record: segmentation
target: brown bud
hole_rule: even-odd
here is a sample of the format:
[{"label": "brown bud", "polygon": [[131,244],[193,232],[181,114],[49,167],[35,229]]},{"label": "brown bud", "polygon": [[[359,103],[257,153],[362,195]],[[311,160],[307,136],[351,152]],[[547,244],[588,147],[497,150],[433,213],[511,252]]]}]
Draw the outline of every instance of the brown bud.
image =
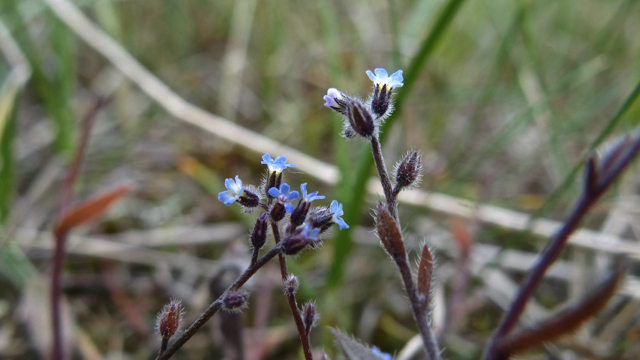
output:
[{"label": "brown bud", "polygon": [[266,213],[261,213],[256,221],[255,225],[250,237],[251,245],[256,249],[261,249],[264,245],[266,243],[268,226],[267,215]]},{"label": "brown bud", "polygon": [[306,248],[310,241],[304,234],[300,233],[296,233],[287,237],[281,242],[282,250],[283,254],[288,255],[296,255]]},{"label": "brown bud", "polygon": [[315,304],[312,302],[307,302],[303,307],[302,316],[303,322],[305,326],[305,330],[308,335],[310,331],[315,324],[319,317],[317,316]]},{"label": "brown bud", "polygon": [[413,186],[418,186],[422,178],[422,156],[418,151],[411,150],[405,155],[403,159],[396,164],[394,169],[396,184],[396,188],[399,190],[404,187]]},{"label": "brown bud", "polygon": [[382,202],[378,202],[376,214],[376,230],[384,248],[391,257],[397,262],[406,258],[406,254],[401,233],[393,217],[386,208]]},{"label": "brown bud", "polygon": [[299,287],[299,282],[297,278],[297,277],[291,274],[288,277],[283,283],[284,287],[285,295],[290,296],[294,295],[297,291]]},{"label": "brown bud", "polygon": [[347,111],[348,126],[344,133],[346,137],[351,138],[347,130],[350,130],[368,139],[376,133],[376,125],[372,115],[365,105],[358,100],[354,100],[348,104]]},{"label": "brown bud", "polygon": [[179,328],[183,313],[181,302],[177,300],[171,299],[169,304],[165,305],[161,311],[158,315],[156,319],[156,328],[160,335],[164,339],[169,339],[176,333]]}]

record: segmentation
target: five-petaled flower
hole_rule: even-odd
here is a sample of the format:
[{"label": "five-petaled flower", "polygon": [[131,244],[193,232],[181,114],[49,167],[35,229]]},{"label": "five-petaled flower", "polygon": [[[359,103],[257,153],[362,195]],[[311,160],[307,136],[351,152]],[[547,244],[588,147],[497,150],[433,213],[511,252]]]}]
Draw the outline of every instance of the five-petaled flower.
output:
[{"label": "five-petaled flower", "polygon": [[346,223],[341,217],[344,213],[343,209],[343,205],[339,203],[335,200],[333,200],[331,204],[329,209],[331,214],[332,214],[332,221],[338,224],[341,230],[344,229],[349,228],[349,227]]},{"label": "five-petaled flower", "polygon": [[367,70],[366,73],[374,84],[375,88],[382,88],[385,84],[388,92],[394,88],[403,86],[403,71],[399,70],[390,76],[389,76],[387,71],[383,68],[375,68],[375,75],[371,70]]},{"label": "five-petaled flower", "polygon": [[278,174],[288,167],[297,167],[293,164],[286,164],[286,156],[280,156],[273,160],[267,152],[262,158],[261,164],[267,164],[269,172],[274,172]]},{"label": "five-petaled flower", "polygon": [[242,182],[240,178],[236,174],[235,181],[229,177],[225,181],[225,187],[229,190],[219,193],[218,198],[221,201],[226,205],[231,205],[244,193],[245,189]]},{"label": "five-petaled flower", "polygon": [[305,223],[302,228],[301,234],[308,239],[312,241],[316,241],[318,240],[318,236],[320,232],[320,229],[316,228],[312,228],[314,227],[309,223]]},{"label": "five-petaled flower", "polygon": [[268,192],[272,197],[276,198],[283,203],[287,203],[298,198],[299,194],[297,191],[290,192],[290,186],[284,182],[280,187],[280,190],[274,187],[270,188]]},{"label": "five-petaled flower", "polygon": [[[317,195],[318,193],[317,191],[312,193],[307,193],[306,187],[307,183],[303,183],[302,185],[301,183],[301,190],[302,196],[301,201],[309,202],[309,203],[315,200],[324,199],[325,197],[326,196]],[[287,212],[292,213],[295,209],[292,204],[288,203],[284,205]]]}]

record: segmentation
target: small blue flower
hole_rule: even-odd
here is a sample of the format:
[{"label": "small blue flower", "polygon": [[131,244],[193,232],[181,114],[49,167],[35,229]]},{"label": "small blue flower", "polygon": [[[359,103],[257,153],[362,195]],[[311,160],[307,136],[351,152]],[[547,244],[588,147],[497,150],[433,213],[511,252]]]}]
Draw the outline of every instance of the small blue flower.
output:
[{"label": "small blue flower", "polygon": [[330,212],[332,215],[332,221],[338,224],[341,230],[344,229],[349,228],[349,227],[346,223],[341,217],[344,213],[343,209],[343,205],[339,203],[335,200],[334,199],[330,205]]},{"label": "small blue flower", "polygon": [[341,101],[345,99],[344,98],[341,92],[335,88],[329,88],[327,92],[327,95],[323,96],[323,98],[325,102],[324,106],[334,109],[340,109],[341,105],[337,102],[343,102]]},{"label": "small blue flower", "polygon": [[403,86],[403,77],[402,75],[403,71],[399,70],[393,74],[389,78],[387,71],[382,68],[375,68],[375,74],[371,71],[367,69],[366,73],[373,82],[375,87],[382,87],[387,84],[387,92],[394,88]]},{"label": "small blue flower", "polygon": [[262,158],[261,164],[267,164],[269,172],[279,173],[288,167],[297,167],[293,164],[286,164],[286,156],[280,156],[273,160],[267,152]]},{"label": "small blue flower", "polygon": [[230,205],[234,203],[244,192],[245,188],[240,178],[236,174],[235,181],[229,177],[225,181],[225,187],[229,190],[219,193],[218,198],[221,201],[226,205]]},{"label": "small blue flower", "polygon": [[383,353],[380,349],[375,346],[374,345],[371,349],[372,352],[380,357],[381,359],[386,360],[391,360],[393,359],[391,354],[385,353]]},{"label": "small blue flower", "polygon": [[306,187],[307,183],[303,183],[302,185],[301,183],[302,200],[309,202],[320,199],[324,199],[326,197],[324,196],[317,195],[318,193],[317,191],[312,193],[308,194],[307,193]]},{"label": "small blue flower", "polygon": [[318,240],[318,236],[321,230],[317,228],[313,228],[311,224],[309,223],[305,223],[302,229],[301,234],[309,240],[316,241]]},{"label": "small blue flower", "polygon": [[296,191],[289,192],[290,187],[287,183],[282,183],[279,190],[277,188],[273,187],[269,189],[268,193],[273,197],[284,203],[287,203],[298,198],[300,194]]}]

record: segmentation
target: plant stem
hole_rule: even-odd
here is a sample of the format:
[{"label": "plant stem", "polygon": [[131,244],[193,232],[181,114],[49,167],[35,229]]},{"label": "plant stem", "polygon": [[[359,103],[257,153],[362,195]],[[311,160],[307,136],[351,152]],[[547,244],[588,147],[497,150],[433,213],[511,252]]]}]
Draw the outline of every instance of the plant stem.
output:
[{"label": "plant stem", "polygon": [[387,203],[388,212],[394,217],[400,229],[400,223],[398,215],[396,195],[394,195],[393,188],[385,163],[379,139],[373,136],[370,140],[372,152],[376,167]]},{"label": "plant stem", "polygon": [[412,276],[411,271],[407,257],[405,257],[396,261],[396,265],[398,266],[402,279],[412,307],[414,318],[423,341],[426,351],[428,360],[440,360],[440,352],[438,344],[433,332],[428,323],[427,307],[422,307]]},{"label": "plant stem", "polygon": [[[303,352],[306,360],[313,360],[308,333],[306,332],[302,317],[298,308],[295,296],[295,294],[291,293],[286,296],[293,317],[297,328],[303,349]],[[289,276],[285,257],[281,252],[278,255],[282,280],[285,281]],[[279,244],[280,238],[279,229],[276,222],[271,221],[272,230],[276,244]]]},{"label": "plant stem", "polygon": [[190,339],[215,313],[222,308],[222,299],[227,293],[238,289],[243,285],[263,266],[276,255],[281,253],[281,247],[277,245],[264,255],[253,265],[246,269],[244,273],[215,301],[204,312],[170,347],[156,358],[156,360],[164,360],[168,359]]}]

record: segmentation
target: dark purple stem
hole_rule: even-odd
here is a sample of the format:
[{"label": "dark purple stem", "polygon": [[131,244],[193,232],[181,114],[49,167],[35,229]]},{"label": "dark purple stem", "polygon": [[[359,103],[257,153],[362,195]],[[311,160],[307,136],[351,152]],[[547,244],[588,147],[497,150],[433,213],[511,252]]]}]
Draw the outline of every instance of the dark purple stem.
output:
[{"label": "dark purple stem", "polygon": [[397,193],[394,193],[392,184],[385,163],[380,143],[378,137],[372,137],[370,140],[372,153],[376,167],[387,203],[387,208],[389,212],[395,219],[400,228],[400,224],[397,208]]},{"label": "dark purple stem", "polygon": [[277,245],[264,255],[253,265],[246,269],[244,273],[215,301],[211,304],[203,314],[187,329],[184,332],[169,348],[156,358],[156,360],[164,360],[168,359],[190,339],[215,313],[222,308],[222,299],[228,292],[237,290],[243,285],[263,266],[276,255],[281,253],[281,247]]},{"label": "dark purple stem", "polygon": [[[61,294],[61,274],[64,261],[64,248],[66,237],[66,233],[55,237],[55,247],[52,261],[51,284],[51,310],[53,333],[53,340],[52,359],[57,360],[61,360],[66,359],[63,346],[63,333],[60,310]],[[73,187],[81,166],[90,134],[91,129],[98,111],[104,104],[104,100],[100,97],[82,120],[78,146],[75,152],[74,157],[62,187],[62,191],[59,208],[59,219],[63,219],[71,207],[73,192]]]},{"label": "dark purple stem", "polygon": [[[308,332],[306,332],[302,317],[298,308],[296,299],[294,294],[292,293],[287,296],[287,300],[298,331],[303,349],[305,360],[313,360]],[[282,280],[284,281],[289,277],[286,262],[286,258],[281,252],[278,256]],[[271,221],[272,230],[276,244],[279,244],[280,240],[280,235],[278,226],[276,222]]]},{"label": "dark purple stem", "polygon": [[602,159],[600,164],[596,164],[593,158],[587,162],[585,185],[579,199],[573,207],[566,220],[556,234],[552,236],[535,263],[501,322],[485,352],[484,360],[504,360],[509,358],[511,354],[499,354],[495,351],[497,342],[510,333],[516,325],[528,302],[548,269],[560,254],[571,233],[575,230],[584,216],[590,208],[615,180],[629,163],[637,154],[640,149],[640,133],[636,132],[633,137],[628,138],[618,144],[618,155]]}]

